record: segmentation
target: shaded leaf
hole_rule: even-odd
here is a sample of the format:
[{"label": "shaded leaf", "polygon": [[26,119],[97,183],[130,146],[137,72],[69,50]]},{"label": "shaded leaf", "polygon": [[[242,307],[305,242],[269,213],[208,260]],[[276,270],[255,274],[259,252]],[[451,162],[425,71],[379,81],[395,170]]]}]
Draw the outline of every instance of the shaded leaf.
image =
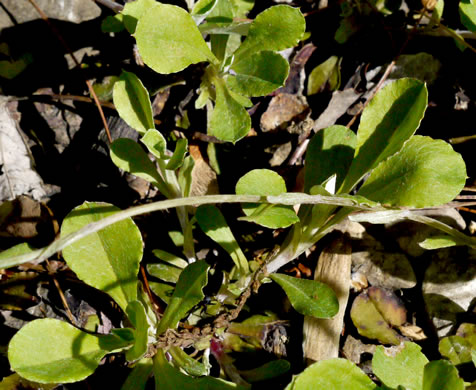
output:
[{"label": "shaded leaf", "polygon": [[209,371],[206,366],[190,356],[182,349],[179,347],[172,347],[167,351],[172,357],[175,366],[183,370],[188,374],[194,376],[200,376],[209,375]]},{"label": "shaded leaf", "polygon": [[428,363],[428,359],[421,353],[421,347],[414,343],[410,342],[406,342],[401,346],[386,349],[381,346],[377,346],[372,361],[372,369],[377,377],[387,386],[393,388],[397,388],[401,386],[408,390],[421,390],[423,383],[423,374],[425,365]]},{"label": "shaded leaf", "polygon": [[11,340],[8,349],[8,357],[12,369],[26,379],[41,383],[69,383],[81,380],[92,374],[101,360],[108,352],[127,346],[120,339],[109,336],[100,336],[87,333],[80,330],[65,322],[54,319],[41,319],[32,321],[23,327]]},{"label": "shaded leaf", "polygon": [[113,101],[117,111],[123,120],[130,126],[143,135],[147,130],[155,128],[149,94],[138,77],[134,74],[129,72],[123,71],[119,80],[114,84],[113,95]]},{"label": "shaded leaf", "polygon": [[441,355],[447,358],[455,365],[471,362],[472,358],[471,352],[472,348],[471,342],[467,340],[460,336],[448,336],[440,340],[439,345],[439,351]]},{"label": "shaded leaf", "polygon": [[186,314],[190,310],[204,298],[203,287],[207,284],[208,278],[208,273],[209,265],[203,260],[188,265],[181,273],[173,294],[161,320],[158,325],[157,334],[161,334],[169,328],[175,328],[179,322]]},{"label": "shaded leaf", "polygon": [[153,366],[153,362],[151,358],[145,358],[137,362],[128,376],[121,388],[121,390],[145,390],[147,382],[152,373]]},{"label": "shaded leaf", "polygon": [[121,14],[117,14],[115,15],[110,15],[108,16],[102,21],[101,26],[101,31],[104,33],[113,32],[115,33],[120,32],[124,30],[125,26],[123,22],[123,15]]},{"label": "shaded leaf", "polygon": [[147,351],[148,343],[148,332],[149,326],[146,311],[143,305],[140,301],[131,301],[126,308],[126,313],[130,321],[134,327],[134,343],[132,347],[126,351],[126,359],[129,361],[135,361],[143,357]]},{"label": "shaded leaf", "polygon": [[[286,192],[286,185],[283,179],[280,175],[273,171],[265,169],[256,169],[249,172],[240,178],[236,185],[235,191],[239,196],[244,194],[265,196],[272,195],[279,195]],[[242,219],[254,222],[265,227],[274,228],[287,227],[299,221],[299,220],[292,206],[274,205],[262,204],[264,205],[250,204],[243,204],[242,208],[247,217]]]},{"label": "shaded leaf", "polygon": [[333,290],[325,284],[317,281],[297,278],[281,274],[271,274],[270,278],[282,287],[286,293],[294,309],[301,314],[317,318],[329,318],[337,314],[339,307],[338,300]]},{"label": "shaded leaf", "polygon": [[466,181],[466,169],[465,164],[460,154],[455,152],[450,145],[441,140],[434,140],[428,137],[413,136],[405,145],[401,151],[380,164],[371,174],[359,191],[358,194],[378,202],[396,206],[423,207],[437,206],[453,200],[463,188]]},{"label": "shaded leaf", "polygon": [[284,5],[277,5],[269,8],[262,12],[255,18],[250,27],[247,36],[245,40],[235,53],[234,67],[247,57],[255,53],[266,50],[269,51],[279,51],[297,45],[305,31],[305,20],[299,9]]},{"label": "shaded leaf", "polygon": [[405,142],[415,133],[424,114],[427,104],[427,90],[425,84],[420,81],[406,78],[397,80],[389,84],[378,92],[363,112],[357,134],[357,144],[354,159],[339,192],[348,193],[368,171],[374,168],[380,163],[400,150]]},{"label": "shaded leaf", "polygon": [[[132,220],[128,218],[87,236],[63,249],[63,256],[69,266],[82,281],[109,294],[124,311],[129,302],[137,300],[137,276],[139,269],[139,263],[142,258],[142,238],[139,230]],[[66,216],[61,227],[61,235],[65,236],[74,232],[88,224],[99,220],[121,210],[107,203],[94,203],[86,202],[82,205],[77,207]]]},{"label": "shaded leaf", "polygon": [[427,364],[424,369],[423,383],[422,390],[444,390],[448,389],[455,390],[464,390],[465,386],[464,381],[458,375],[457,369],[450,363],[444,360],[436,360],[438,361],[433,361]]},{"label": "shaded leaf", "polygon": [[286,387],[286,390],[312,390],[316,389],[343,390],[372,390],[378,388],[364,372],[359,369],[355,364],[345,359],[336,358],[320,361],[311,365],[300,374],[292,379],[294,380]]},{"label": "shaded leaf", "polygon": [[284,374],[290,370],[291,365],[288,361],[283,359],[270,361],[259,367],[252,369],[244,371],[242,370],[239,372],[243,379],[250,383],[262,381],[274,378]]},{"label": "shaded leaf", "polygon": [[[308,77],[307,91],[307,95],[312,95],[320,92],[331,79],[334,73],[339,71],[338,68],[339,57],[335,56],[330,56],[327,60],[320,64],[312,70]],[[334,88],[331,88],[332,91]]]},{"label": "shaded leaf", "polygon": [[202,205],[197,208],[195,216],[200,227],[208,236],[222,247],[228,253],[239,270],[241,275],[245,275],[249,273],[249,269],[248,262],[245,256],[237,242],[222,213],[215,205]]},{"label": "shaded leaf", "polygon": [[476,32],[476,5],[473,0],[461,0],[459,3],[459,11],[462,24],[472,32]]},{"label": "shaded leaf", "polygon": [[151,289],[161,300],[167,304],[169,304],[171,298],[173,294],[174,288],[174,286],[170,285],[170,284],[152,281],[148,281]]},{"label": "shaded leaf", "polygon": [[261,51],[246,58],[230,68],[237,74],[234,76],[228,76],[227,81],[228,86],[234,91],[242,95],[254,97],[267,95],[280,87],[284,85],[289,72],[289,67],[288,63],[280,54],[270,51]]},{"label": "shaded leaf", "polygon": [[186,138],[182,138],[177,141],[175,150],[172,157],[171,157],[166,166],[166,169],[171,170],[175,170],[181,167],[183,164],[185,157],[186,154],[188,150],[188,141]]},{"label": "shaded leaf", "polygon": [[403,325],[406,321],[407,313],[404,305],[402,301],[391,291],[383,288],[372,286],[367,291],[368,295],[378,311],[388,323],[394,326],[399,326]]},{"label": "shaded leaf", "polygon": [[166,74],[178,72],[182,70],[188,66],[199,62],[208,61],[213,63],[218,61],[208,47],[201,35],[192,17],[183,9],[177,6],[165,4],[159,4],[152,8],[140,18],[134,35],[136,39],[139,51],[144,62],[156,72]]},{"label": "shaded leaf", "polygon": [[186,197],[190,196],[190,191],[192,183],[192,176],[193,168],[195,164],[192,156],[187,156],[184,160],[183,164],[179,171],[178,178],[179,185],[182,191],[183,196]]}]

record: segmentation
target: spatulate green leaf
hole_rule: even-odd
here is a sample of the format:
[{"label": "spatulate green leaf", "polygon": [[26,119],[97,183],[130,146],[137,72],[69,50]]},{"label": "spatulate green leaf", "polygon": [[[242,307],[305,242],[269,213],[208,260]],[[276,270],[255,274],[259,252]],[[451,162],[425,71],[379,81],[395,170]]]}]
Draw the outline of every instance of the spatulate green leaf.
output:
[{"label": "spatulate green leaf", "polygon": [[180,320],[186,315],[186,313],[202,300],[204,296],[202,289],[207,284],[208,278],[208,273],[209,265],[204,261],[198,261],[191,264],[183,270],[180,276],[171,299],[158,326],[157,334],[162,334],[167,328],[175,328]]},{"label": "spatulate green leaf", "polygon": [[119,80],[114,84],[113,93],[113,100],[116,108],[122,119],[130,126],[136,130],[141,134],[145,134],[147,130],[155,128],[149,94],[138,77],[134,74],[129,72],[123,71]]},{"label": "spatulate green leaf", "polygon": [[372,368],[376,376],[387,386],[392,388],[396,388],[400,385],[409,390],[422,390],[424,366],[428,363],[428,359],[421,353],[421,349],[416,343],[406,342],[402,345],[397,347],[392,347],[386,350],[383,346],[378,346],[374,354],[372,361]]},{"label": "spatulate green leaf", "polygon": [[413,79],[403,78],[390,83],[378,92],[363,112],[357,134],[357,144],[354,159],[339,192],[348,193],[367,172],[375,167],[380,163],[400,150],[405,142],[415,133],[424,114],[427,104],[427,89],[423,82]]},{"label": "spatulate green leaf", "polygon": [[167,74],[181,71],[189,65],[205,61],[216,63],[217,60],[202,37],[192,17],[183,9],[177,6],[165,4],[158,4],[147,12],[140,18],[134,35],[136,39],[139,51],[145,63],[154,70],[159,73]]},{"label": "spatulate green leaf", "polygon": [[363,372],[353,363],[345,359],[330,359],[314,363],[293,379],[293,380],[286,388],[286,390],[312,390],[316,389],[349,390],[372,390],[378,387],[371,381],[367,375]]},{"label": "spatulate green leaf", "polygon": [[423,207],[437,206],[453,200],[461,191],[466,181],[466,167],[461,155],[455,152],[450,145],[441,140],[434,140],[428,137],[413,136],[405,145],[401,151],[380,164],[371,174],[359,191],[358,194],[378,202],[396,206]]},{"label": "spatulate green leaf", "polygon": [[245,275],[249,273],[249,269],[248,262],[245,256],[237,242],[222,213],[216,206],[210,205],[201,205],[196,212],[196,219],[201,229],[213,240],[226,250],[239,270],[240,270],[240,274]]},{"label": "spatulate green leaf", "polygon": [[255,18],[251,25],[246,39],[235,53],[235,57],[234,66],[247,57],[255,53],[266,50],[269,51],[279,51],[297,45],[305,31],[305,20],[299,9],[284,5],[273,6],[262,12]]},{"label": "spatulate green leaf", "polygon": [[462,24],[472,32],[476,32],[476,3],[472,0],[461,0],[459,3],[459,11]]},{"label": "spatulate green leaf", "polygon": [[[41,319],[30,322],[18,331],[9,343],[8,356],[11,368],[21,376],[29,380],[41,383],[69,383],[81,380],[92,374],[101,360],[107,353],[125,346],[117,337],[113,343],[111,336],[103,336],[93,335],[82,331],[65,322],[54,319]],[[104,343],[106,339],[110,340]]]},{"label": "spatulate green leaf", "polygon": [[146,146],[150,153],[154,155],[158,159],[163,159],[167,157],[165,154],[167,146],[166,140],[160,132],[154,129],[148,129],[141,139],[141,142]]},{"label": "spatulate green leaf", "polygon": [[237,101],[222,79],[217,78],[213,81],[216,89],[216,97],[215,106],[210,116],[209,121],[208,130],[209,134],[214,136],[221,140],[235,143],[247,135],[251,127],[251,119],[246,110],[243,106],[242,102]]},{"label": "spatulate green leaf", "polygon": [[286,293],[294,309],[301,314],[318,318],[329,318],[337,314],[339,307],[338,300],[333,290],[326,285],[317,281],[297,278],[281,274],[273,274],[269,277],[281,286]]},{"label": "spatulate green leaf", "polygon": [[245,58],[233,67],[232,65],[232,69],[236,74],[236,76],[228,76],[227,83],[231,89],[240,94],[246,96],[254,97],[267,95],[283,85],[288,75],[289,69],[288,63],[280,54],[270,51],[262,51]]},{"label": "spatulate green leaf", "polygon": [[424,371],[422,390],[444,390],[448,389],[455,390],[465,390],[465,385],[463,379],[460,378],[458,374],[458,370],[449,362],[445,360],[437,360],[429,363],[425,366]]},{"label": "spatulate green leaf", "polygon": [[[139,269],[139,264],[143,254],[141,233],[132,220],[128,218],[87,236],[63,249],[63,256],[69,266],[79,278],[88,284],[107,293],[125,310],[128,303],[137,300],[137,276]],[[78,230],[88,224],[99,220],[121,210],[107,203],[94,203],[86,202],[67,215],[61,227],[61,235],[65,236]]]}]

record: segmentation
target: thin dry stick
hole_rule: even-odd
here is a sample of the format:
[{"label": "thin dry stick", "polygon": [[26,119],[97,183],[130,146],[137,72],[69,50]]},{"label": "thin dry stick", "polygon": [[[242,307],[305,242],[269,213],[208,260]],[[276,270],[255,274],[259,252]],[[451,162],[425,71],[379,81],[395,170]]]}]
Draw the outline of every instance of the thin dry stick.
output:
[{"label": "thin dry stick", "polygon": [[152,293],[150,287],[144,267],[141,264],[140,269],[140,270],[143,281],[144,288],[150,300],[153,309],[158,318],[160,318],[160,317],[164,311],[164,309],[160,304],[155,298]]},{"label": "thin dry stick", "polygon": [[[29,0],[30,4],[35,8],[40,15],[42,19],[46,22],[57,38],[71,57],[76,66],[80,69],[80,63],[76,58],[73,52],[60,33],[56,27],[52,23],[47,16],[43,11],[37,4],[35,0]],[[109,142],[112,143],[112,139],[106,119],[100,103],[98,98],[93,88],[91,83],[85,77],[85,81],[92,96],[95,102],[97,107],[107,135]]]},{"label": "thin dry stick", "polygon": [[459,210],[471,213],[476,214],[476,210],[470,209],[466,207],[458,207],[458,211]]},{"label": "thin dry stick", "polygon": [[121,5],[111,0],[94,0],[98,3],[109,8],[115,12],[118,13],[122,11],[124,7]]}]

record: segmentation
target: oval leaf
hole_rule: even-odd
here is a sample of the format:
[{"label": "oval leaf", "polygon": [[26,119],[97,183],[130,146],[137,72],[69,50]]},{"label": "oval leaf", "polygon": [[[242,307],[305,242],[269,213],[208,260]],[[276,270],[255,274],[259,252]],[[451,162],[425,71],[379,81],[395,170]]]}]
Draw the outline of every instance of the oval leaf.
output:
[{"label": "oval leaf", "polygon": [[424,369],[423,385],[422,390],[443,390],[447,389],[456,390],[465,390],[465,385],[463,379],[459,378],[458,371],[450,362],[443,360],[436,360],[438,361],[433,361],[427,364]]},{"label": "oval leaf", "polygon": [[165,139],[162,134],[158,131],[154,129],[148,129],[144,135],[141,139],[141,142],[146,146],[150,153],[154,155],[158,159],[163,159],[167,157],[165,153],[166,152],[167,144]]},{"label": "oval leaf", "polygon": [[231,67],[237,76],[228,76],[227,83],[231,89],[240,94],[246,96],[254,97],[267,95],[280,87],[284,85],[289,72],[289,67],[288,63],[280,54],[270,51],[263,51],[244,58],[246,59]]},{"label": "oval leaf", "polygon": [[[128,218],[87,236],[70,245],[63,250],[63,256],[69,266],[82,281],[109,294],[124,311],[128,303],[137,300],[137,278],[140,260],[142,259],[143,247],[142,238],[139,230],[132,220]],[[120,210],[114,206],[106,203],[94,203],[86,202],[67,215],[61,227],[61,235],[65,236],[78,230],[88,224],[99,220]]]},{"label": "oval leaf", "polygon": [[424,366],[428,363],[428,359],[421,352],[421,347],[414,343],[406,342],[403,345],[386,349],[381,346],[377,347],[372,360],[372,368],[376,376],[387,386],[395,389],[401,386],[408,390],[422,390]]},{"label": "oval leaf", "polygon": [[299,9],[284,5],[277,5],[269,8],[259,14],[252,23],[247,36],[245,40],[235,53],[235,57],[234,66],[247,57],[255,53],[266,50],[269,51],[279,51],[297,45],[304,33],[306,25],[304,17]]},{"label": "oval leaf", "polygon": [[339,57],[335,56],[331,56],[325,61],[313,69],[308,78],[307,91],[307,95],[312,95],[317,93],[321,91],[329,80],[338,67]]},{"label": "oval leaf", "polygon": [[41,383],[69,383],[81,380],[92,374],[103,357],[114,348],[121,348],[121,343],[115,346],[109,345],[109,348],[104,348],[102,341],[109,336],[98,336],[84,332],[65,322],[54,319],[41,319],[30,322],[18,331],[9,343],[8,356],[12,370],[16,371],[19,375],[29,380]]},{"label": "oval leaf", "polygon": [[472,0],[461,0],[459,3],[459,11],[462,24],[471,31],[476,32],[476,3]]},{"label": "oval leaf", "polygon": [[137,23],[139,18],[149,10],[158,4],[158,2],[154,0],[137,0],[135,1],[129,2],[124,5],[124,9],[120,12],[123,16],[123,21],[124,25],[130,34],[132,34],[135,32]]},{"label": "oval leaf", "polygon": [[[272,195],[276,196],[281,194],[286,193],[286,185],[283,179],[280,175],[273,171],[265,169],[255,169],[242,176],[237,183],[235,189],[237,194],[242,195],[244,194],[265,196]],[[254,222],[260,225],[270,228],[285,228],[300,221],[292,206],[272,205],[242,204],[242,208],[247,217],[242,219]]]},{"label": "oval leaf", "polygon": [[318,318],[329,318],[337,314],[339,307],[338,300],[333,290],[325,284],[312,280],[301,279],[281,274],[273,274],[269,277],[282,287],[286,293],[294,309],[301,314]]},{"label": "oval leaf", "polygon": [[401,151],[379,165],[371,174],[359,191],[358,194],[372,200],[394,206],[423,207],[431,207],[441,205],[454,199],[463,188],[466,181],[466,167],[461,155],[455,152],[450,145],[441,140],[434,140],[429,137],[413,136],[405,145]]},{"label": "oval leaf", "polygon": [[286,386],[286,390],[311,390],[318,389],[341,390],[372,390],[378,387],[371,381],[367,375],[363,372],[353,363],[345,359],[336,359],[338,358],[320,361],[311,365],[300,374],[294,378],[290,385]]},{"label": "oval leaf", "polygon": [[203,287],[207,284],[208,278],[208,273],[209,265],[203,260],[191,264],[184,269],[181,273],[173,294],[166,309],[157,329],[157,334],[161,334],[169,328],[175,328],[179,322],[186,314],[190,310],[204,298]]},{"label": "oval leaf", "polygon": [[166,74],[178,72],[190,65],[203,61],[218,62],[202,37],[192,17],[183,9],[177,6],[165,4],[160,4],[151,9],[140,18],[134,35],[136,39],[139,51],[144,62],[156,72]]},{"label": "oval leaf", "polygon": [[439,351],[441,355],[449,359],[454,365],[471,362],[472,358],[471,354],[472,346],[471,342],[460,336],[451,336],[445,337],[439,341]]},{"label": "oval leaf", "polygon": [[209,120],[208,131],[209,134],[216,137],[221,140],[235,143],[247,135],[251,127],[251,119],[246,110],[240,102],[236,100],[226,86],[223,80],[216,79],[214,82],[216,90],[216,97],[215,106]]},{"label": "oval leaf", "polygon": [[403,78],[390,83],[378,92],[363,112],[357,134],[357,147],[354,160],[339,192],[348,193],[367,172],[375,167],[382,161],[399,151],[403,145],[416,131],[427,107],[427,89],[423,82],[413,79]]},{"label": "oval leaf", "polygon": [[141,134],[145,134],[147,130],[155,128],[152,110],[149,94],[139,79],[135,74],[123,71],[118,81],[114,84],[113,93],[113,101],[117,111],[123,120],[130,126]]}]

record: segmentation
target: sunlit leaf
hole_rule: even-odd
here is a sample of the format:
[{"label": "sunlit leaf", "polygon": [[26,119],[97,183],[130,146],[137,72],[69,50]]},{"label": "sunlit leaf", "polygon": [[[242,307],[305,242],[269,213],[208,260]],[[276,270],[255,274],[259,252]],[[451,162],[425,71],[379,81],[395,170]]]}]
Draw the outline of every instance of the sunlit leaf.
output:
[{"label": "sunlit leaf", "polygon": [[465,384],[458,374],[458,370],[449,362],[445,360],[437,360],[429,363],[425,366],[424,371],[422,390],[444,390],[448,389],[455,390],[465,390]]},{"label": "sunlit leaf", "polygon": [[181,167],[183,164],[185,157],[186,154],[188,150],[188,141],[186,138],[182,138],[177,141],[175,150],[172,157],[171,157],[166,166],[166,169],[171,170],[175,170]]},{"label": "sunlit leaf", "polygon": [[123,15],[123,21],[125,26],[129,33],[133,34],[136,29],[137,23],[141,16],[146,13],[152,8],[158,4],[158,2],[154,0],[137,0],[126,3],[123,10],[121,11],[121,15]]},{"label": "sunlit leaf", "polygon": [[147,351],[148,341],[148,332],[149,326],[145,309],[142,303],[138,301],[131,301],[126,308],[126,313],[134,328],[134,343],[132,347],[126,351],[126,359],[129,361],[135,361],[143,357]]},{"label": "sunlit leaf", "polygon": [[462,24],[471,31],[476,32],[476,3],[472,0],[461,0],[459,3],[459,11]]},{"label": "sunlit leaf", "polygon": [[166,141],[162,134],[158,131],[154,129],[148,129],[141,139],[141,142],[148,148],[149,152],[153,154],[157,159],[163,159],[167,157],[165,154],[167,145]]}]

